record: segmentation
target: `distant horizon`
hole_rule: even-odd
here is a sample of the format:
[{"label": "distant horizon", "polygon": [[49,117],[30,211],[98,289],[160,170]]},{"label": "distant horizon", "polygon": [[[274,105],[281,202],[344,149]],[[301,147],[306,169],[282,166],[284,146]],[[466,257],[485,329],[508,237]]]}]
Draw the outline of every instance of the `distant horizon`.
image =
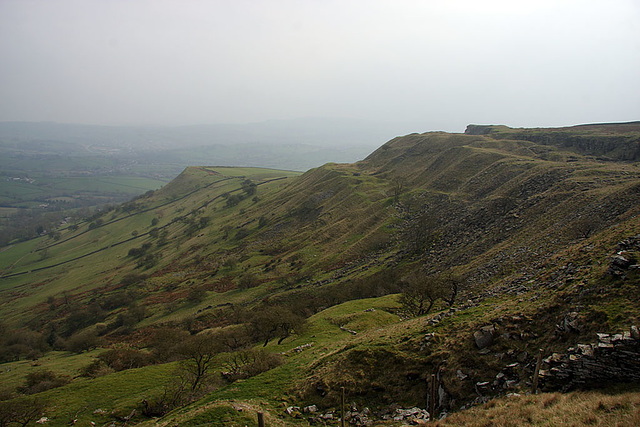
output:
[{"label": "distant horizon", "polygon": [[111,126],[192,126],[212,124],[249,124],[309,117],[335,117],[379,123],[405,123],[400,130],[461,132],[468,123],[498,123],[513,127],[562,127],[575,124],[627,121],[640,117],[640,25],[640,3],[636,0],[605,2],[598,0],[474,1],[370,0],[337,1],[285,0],[196,1],[162,0],[103,1],[97,0],[1,0],[0,5],[0,121],[46,122]]},{"label": "distant horizon", "polygon": [[[364,124],[368,124],[375,123],[380,124],[412,126],[417,124],[406,123],[391,121],[385,122],[363,119],[355,119],[340,117],[299,117],[288,119],[268,119],[260,121],[238,122],[209,122],[182,124],[163,124],[143,123],[121,124],[113,123],[109,124],[54,121],[48,120],[0,120],[0,124],[43,124],[77,126],[112,128],[164,128],[168,129],[198,127],[231,126],[241,126],[260,125],[274,123],[286,123],[310,121],[330,121],[354,123],[360,122]],[[485,122],[474,122],[466,123],[460,131],[448,129],[430,129],[422,130],[422,132],[435,132],[442,131],[452,133],[463,133],[467,126],[471,125],[484,126],[505,126],[516,129],[521,128],[555,128],[574,127],[578,126],[627,124],[640,123],[640,119],[636,120],[604,121],[570,123],[555,125],[545,125],[541,124],[525,126],[515,125],[499,122],[483,123]]]}]

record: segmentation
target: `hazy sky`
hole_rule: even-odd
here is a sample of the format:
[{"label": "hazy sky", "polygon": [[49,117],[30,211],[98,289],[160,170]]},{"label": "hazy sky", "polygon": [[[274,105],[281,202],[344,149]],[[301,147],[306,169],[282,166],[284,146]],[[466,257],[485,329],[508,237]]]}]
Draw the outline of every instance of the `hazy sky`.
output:
[{"label": "hazy sky", "polygon": [[452,0],[98,0],[0,0],[0,121],[51,121],[96,124],[160,124],[173,125],[257,121],[306,117],[332,117],[416,123],[415,131],[438,130],[463,131],[467,123],[499,123],[514,126],[557,126],[591,122],[640,120],[640,0],[536,0],[532,1]]}]

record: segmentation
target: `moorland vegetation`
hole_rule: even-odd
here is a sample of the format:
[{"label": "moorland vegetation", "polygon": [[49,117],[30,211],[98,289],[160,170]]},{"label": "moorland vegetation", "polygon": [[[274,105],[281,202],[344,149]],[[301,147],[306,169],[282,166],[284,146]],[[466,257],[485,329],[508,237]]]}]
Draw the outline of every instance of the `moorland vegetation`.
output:
[{"label": "moorland vegetation", "polygon": [[546,414],[574,424],[618,423],[632,425],[640,415],[637,384],[624,382],[626,372],[611,372],[611,381],[581,381],[582,392],[562,393],[579,387],[567,378],[561,391],[542,376],[539,395],[529,395],[540,348],[545,358],[595,340],[598,332],[620,333],[620,340],[637,341],[640,231],[640,123],[550,129],[512,129],[501,126],[470,126],[464,135],[435,132],[394,138],[359,163],[326,165],[301,173],[257,168],[190,167],[164,187],[57,229],[55,235],[41,236],[4,248],[0,254],[0,368],[2,381],[0,421],[25,424],[46,415],[51,426],[79,422],[173,425],[256,425],[256,412],[264,413],[268,425],[336,424],[344,389],[349,403],[349,423],[400,425],[399,408],[428,408],[433,418],[456,411],[440,423],[485,425],[509,413],[521,413],[525,424],[545,423]]}]

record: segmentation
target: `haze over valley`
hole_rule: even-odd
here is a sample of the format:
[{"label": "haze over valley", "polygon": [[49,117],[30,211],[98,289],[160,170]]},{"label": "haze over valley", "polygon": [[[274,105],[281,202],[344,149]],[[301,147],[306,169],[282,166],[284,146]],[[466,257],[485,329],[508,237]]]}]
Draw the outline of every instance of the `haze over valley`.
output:
[{"label": "haze over valley", "polygon": [[350,1],[4,0],[0,2],[0,427],[37,425],[160,426],[335,426],[640,425],[640,53],[640,5],[633,0],[443,1],[394,0]]}]

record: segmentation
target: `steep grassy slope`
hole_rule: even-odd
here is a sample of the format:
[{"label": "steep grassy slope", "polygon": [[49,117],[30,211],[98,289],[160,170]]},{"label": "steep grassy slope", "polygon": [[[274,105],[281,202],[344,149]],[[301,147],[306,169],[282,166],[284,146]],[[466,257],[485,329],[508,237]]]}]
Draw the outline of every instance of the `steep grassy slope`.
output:
[{"label": "steep grassy slope", "polygon": [[[166,423],[192,425],[244,415],[232,407],[244,405],[244,414],[266,410],[273,425],[307,422],[282,415],[281,405],[315,404],[324,410],[336,406],[342,386],[357,406],[426,405],[427,378],[438,372],[446,398],[437,410],[456,410],[478,402],[477,383],[491,382],[509,365],[518,364],[516,380],[481,392],[486,397],[528,388],[538,348],[560,352],[577,343],[593,341],[595,332],[628,330],[640,317],[636,299],[639,283],[635,268],[612,269],[612,257],[617,253],[633,263],[640,249],[633,237],[640,231],[640,169],[607,138],[624,138],[625,154],[637,140],[636,128],[610,126],[559,130],[515,130],[497,127],[469,129],[466,135],[438,133],[414,134],[392,140],[356,164],[329,164],[300,175],[279,171],[232,168],[190,168],[166,187],[62,232],[58,241],[44,238],[11,247],[1,253],[0,316],[15,329],[27,327],[63,341],[93,328],[110,342],[146,347],[158,327],[181,328],[195,334],[208,330],[251,327],[250,317],[277,306],[309,318],[306,331],[265,347],[276,354],[313,342],[312,348],[288,357],[282,366],[242,382],[225,385],[198,402],[167,416]],[[393,294],[404,289],[403,279],[418,271],[425,277],[449,273],[463,279],[453,308],[439,300],[427,317],[408,318]],[[490,351],[478,352],[472,333],[489,324],[496,330]],[[602,136],[608,143],[565,143],[574,136],[584,138],[595,141]],[[132,408],[139,404],[135,393],[120,407]],[[75,381],[65,387],[73,400]],[[126,302],[115,304],[113,299],[125,296]]]}]

